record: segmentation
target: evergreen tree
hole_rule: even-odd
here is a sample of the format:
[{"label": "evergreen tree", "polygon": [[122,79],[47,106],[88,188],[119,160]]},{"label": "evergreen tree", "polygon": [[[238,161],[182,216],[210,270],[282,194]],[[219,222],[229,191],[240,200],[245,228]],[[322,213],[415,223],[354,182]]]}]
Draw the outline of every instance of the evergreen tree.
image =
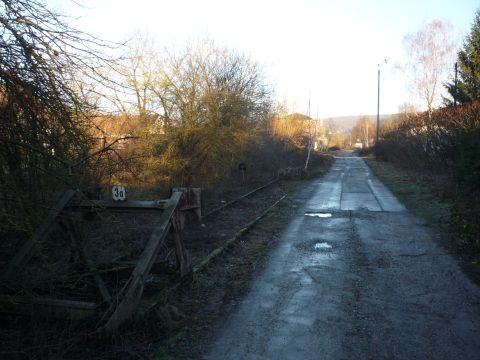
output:
[{"label": "evergreen tree", "polygon": [[480,9],[476,12],[470,33],[465,40],[463,44],[463,48],[458,52],[457,62],[458,70],[458,77],[457,84],[455,84],[455,80],[445,85],[452,99],[454,100],[446,99],[446,103],[451,105],[456,100],[456,104],[463,104],[480,98]]}]

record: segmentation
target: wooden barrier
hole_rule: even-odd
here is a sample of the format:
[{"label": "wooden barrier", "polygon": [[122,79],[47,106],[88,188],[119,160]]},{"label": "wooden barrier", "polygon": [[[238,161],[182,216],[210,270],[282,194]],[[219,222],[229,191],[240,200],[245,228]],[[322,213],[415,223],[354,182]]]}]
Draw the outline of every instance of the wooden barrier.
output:
[{"label": "wooden barrier", "polygon": [[25,264],[29,261],[36,247],[48,234],[58,217],[77,192],[74,190],[70,189],[65,192],[57,203],[48,214],[46,218],[36,230],[31,237],[21,248],[9,263],[6,270],[2,275],[1,279],[4,280],[9,278],[14,273],[21,270]]},{"label": "wooden barrier", "polygon": [[[201,194],[200,189],[179,188],[172,190],[171,198],[165,200],[149,201],[135,201],[74,200],[74,196],[80,193],[74,190],[67,190],[39,227],[13,258],[2,275],[2,281],[13,281],[14,274],[22,269],[29,260],[40,242],[47,236],[50,230],[57,221],[75,246],[82,260],[92,275],[99,292],[107,309],[101,317],[98,333],[110,334],[116,331],[120,325],[134,315],[141,300],[146,281],[160,249],[165,243],[167,235],[172,232],[175,245],[176,256],[181,279],[192,273],[190,258],[183,242],[182,233],[186,217],[184,212],[194,212],[199,219],[201,218]],[[123,210],[161,210],[160,217],[128,280],[118,293],[112,295],[98,273],[96,268],[83,247],[73,223],[68,217],[67,210],[73,211],[86,208],[107,209],[112,211]],[[60,299],[46,299],[9,295],[0,295],[0,311],[13,312],[17,309],[21,313],[35,305],[51,308],[59,307],[52,313],[68,315],[72,318],[76,318],[98,314],[101,305],[94,302],[83,302]],[[58,217],[63,213],[62,220]]]}]

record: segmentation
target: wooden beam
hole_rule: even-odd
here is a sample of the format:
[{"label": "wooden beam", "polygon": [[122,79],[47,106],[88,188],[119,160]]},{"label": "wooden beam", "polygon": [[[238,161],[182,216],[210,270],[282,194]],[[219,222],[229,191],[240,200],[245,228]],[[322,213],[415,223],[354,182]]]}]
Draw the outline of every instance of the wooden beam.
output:
[{"label": "wooden beam", "polygon": [[34,313],[52,314],[54,317],[65,318],[78,319],[94,315],[98,307],[98,303],[71,300],[57,299],[52,298],[32,297],[5,295],[0,295],[0,312],[9,313],[30,315]]},{"label": "wooden beam", "polygon": [[138,200],[116,201],[110,200],[82,200],[80,203],[71,205],[72,208],[99,208],[122,209],[146,209],[161,210],[165,209],[166,204],[167,200],[144,201]]},{"label": "wooden beam", "polygon": [[184,211],[189,211],[194,212],[197,216],[197,217],[200,222],[203,214],[203,208],[202,195],[201,188],[192,188],[182,187],[180,188],[172,188],[172,192],[179,191],[183,192],[183,196],[179,205],[179,210]]},{"label": "wooden beam", "polygon": [[109,334],[113,333],[122,323],[133,315],[137,308],[141,299],[143,293],[145,278],[149,273],[161,246],[165,240],[171,226],[171,219],[182,196],[182,192],[173,192],[172,196],[166,202],[164,211],[161,215],[159,221],[137,263],[129,279],[118,295],[118,305],[115,309],[114,303],[103,317],[105,318],[111,315],[105,325],[98,330],[99,332]]},{"label": "wooden beam", "polygon": [[190,257],[185,247],[182,234],[184,218],[184,214],[177,210],[177,211],[172,220],[173,227],[174,233],[173,233],[176,251],[176,256],[178,265],[180,270],[181,279],[192,273],[192,265]]},{"label": "wooden beam", "polygon": [[68,189],[62,196],[55,206],[50,211],[46,218],[33,234],[31,238],[23,245],[10,262],[7,267],[5,272],[2,275],[2,279],[6,279],[23,268],[25,264],[29,261],[37,244],[45,237],[46,237],[51,229],[53,224],[58,216],[76,193],[76,190]]}]

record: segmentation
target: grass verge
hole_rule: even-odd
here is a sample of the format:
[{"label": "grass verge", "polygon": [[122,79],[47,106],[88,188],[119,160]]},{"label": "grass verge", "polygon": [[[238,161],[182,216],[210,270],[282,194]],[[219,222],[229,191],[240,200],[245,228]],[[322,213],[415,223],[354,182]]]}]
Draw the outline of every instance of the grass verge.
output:
[{"label": "grass verge", "polygon": [[471,235],[471,227],[478,227],[478,223],[467,222],[464,210],[467,206],[469,212],[478,211],[466,205],[469,201],[459,194],[446,192],[438,179],[433,179],[431,175],[420,174],[400,168],[389,162],[378,162],[371,158],[363,158],[374,173],[411,212],[434,227],[442,230],[441,245],[459,260],[461,266],[474,282],[480,285],[480,253],[478,244],[475,239],[478,234]]},{"label": "grass verge", "polygon": [[418,217],[430,223],[443,227],[448,226],[451,217],[452,203],[442,199],[424,184],[412,178],[411,174],[401,170],[390,163],[384,162],[377,162],[370,158],[366,158],[365,161],[375,174],[397,197],[406,207]]}]

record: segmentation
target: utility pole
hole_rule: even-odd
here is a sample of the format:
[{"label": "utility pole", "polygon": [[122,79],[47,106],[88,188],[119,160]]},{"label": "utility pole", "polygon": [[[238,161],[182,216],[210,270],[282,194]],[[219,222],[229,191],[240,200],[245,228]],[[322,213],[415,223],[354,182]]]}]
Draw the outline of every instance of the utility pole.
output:
[{"label": "utility pole", "polygon": [[311,154],[312,142],[311,122],[310,117],[310,92],[309,94],[308,109],[307,114],[308,112],[308,125],[309,135],[307,149],[307,156],[305,164],[304,169],[307,170],[310,157]]},{"label": "utility pole", "polygon": [[[375,156],[377,163],[378,161],[378,154],[379,134],[379,129],[380,125],[379,124],[379,120],[380,92],[380,67],[381,63],[380,62],[377,66],[377,72],[378,76],[377,77],[378,81],[377,88],[377,126],[376,133],[375,152]],[[387,63],[387,61],[385,58],[384,62]]]},{"label": "utility pole", "polygon": [[366,148],[369,148],[369,136],[368,121],[369,121],[366,117],[365,121],[366,133],[366,144],[365,142]]}]

